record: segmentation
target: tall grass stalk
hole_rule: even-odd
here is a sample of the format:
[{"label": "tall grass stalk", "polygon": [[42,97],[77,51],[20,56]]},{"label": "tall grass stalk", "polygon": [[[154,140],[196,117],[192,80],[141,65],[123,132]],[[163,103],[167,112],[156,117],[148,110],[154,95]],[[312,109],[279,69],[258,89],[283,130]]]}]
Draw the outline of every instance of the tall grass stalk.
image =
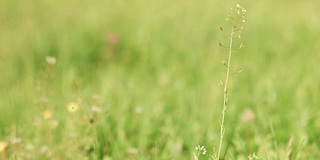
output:
[{"label": "tall grass stalk", "polygon": [[[223,63],[226,67],[226,77],[224,83],[220,80],[220,85],[223,86],[223,92],[224,96],[223,101],[223,105],[222,114],[220,122],[220,139],[219,143],[218,154],[215,158],[215,159],[219,160],[221,155],[222,146],[225,132],[225,124],[224,126],[227,107],[228,97],[228,87],[230,72],[231,60],[233,51],[234,40],[235,36],[239,35],[238,36],[237,38],[241,39],[241,31],[245,28],[241,25],[240,29],[236,26],[239,21],[241,22],[245,22],[246,21],[245,16],[246,10],[238,4],[237,5],[237,9],[235,10],[234,11],[231,7],[232,15],[230,13],[229,15],[226,19],[231,25],[231,31],[229,37],[229,46],[227,47],[220,43],[220,46],[227,48],[228,48],[228,53],[227,60],[224,60]],[[243,46],[242,42],[237,49],[241,49]],[[222,27],[220,28],[223,32],[224,31]],[[238,72],[241,71],[240,69]]]}]

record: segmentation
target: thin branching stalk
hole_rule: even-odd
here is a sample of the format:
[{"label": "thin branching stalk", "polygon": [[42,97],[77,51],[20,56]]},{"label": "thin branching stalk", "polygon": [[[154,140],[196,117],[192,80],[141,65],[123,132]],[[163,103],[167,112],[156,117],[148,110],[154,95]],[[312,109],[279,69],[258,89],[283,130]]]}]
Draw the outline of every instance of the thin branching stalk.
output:
[{"label": "thin branching stalk", "polygon": [[222,115],[220,123],[220,137],[218,153],[218,160],[220,157],[221,151],[223,139],[225,131],[224,123],[225,119],[226,110],[227,108],[228,94],[228,84],[230,72],[230,68],[232,53],[233,38],[235,25],[235,20],[232,27],[231,33],[229,39],[230,37],[229,51],[228,56],[226,76],[225,82],[223,86],[224,96],[224,100],[223,104]]},{"label": "thin branching stalk", "polygon": [[[244,8],[239,5],[237,5],[237,12],[235,13],[232,8],[232,12],[236,15],[233,17],[229,14],[229,16],[226,20],[230,22],[232,27],[231,26],[231,31],[229,37],[228,57],[227,62],[223,64],[226,66],[226,77],[224,82],[223,84],[220,80],[220,83],[223,87],[223,93],[224,93],[222,114],[220,122],[220,137],[218,151],[218,155],[214,158],[218,160],[219,160],[221,155],[223,140],[225,133],[225,125],[224,127],[226,112],[228,105],[227,106],[228,100],[228,87],[230,72],[231,61],[233,50],[233,42],[235,34],[240,31],[244,29],[243,28],[242,26],[239,28],[236,27],[236,24],[239,20],[240,18],[241,22],[245,22],[246,20],[244,19],[246,11]],[[242,43],[239,48],[239,49],[243,47]],[[223,30],[221,27],[220,29],[223,31]],[[223,46],[221,43],[219,44],[222,46]],[[240,34],[239,37],[240,38],[241,37]]]}]

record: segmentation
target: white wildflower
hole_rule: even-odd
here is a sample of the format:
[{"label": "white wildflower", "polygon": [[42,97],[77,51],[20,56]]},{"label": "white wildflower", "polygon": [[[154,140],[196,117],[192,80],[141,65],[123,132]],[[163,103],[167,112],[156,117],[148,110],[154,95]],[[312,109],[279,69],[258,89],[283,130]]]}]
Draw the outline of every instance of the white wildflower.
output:
[{"label": "white wildflower", "polygon": [[47,56],[46,57],[46,62],[50,65],[54,65],[56,62],[56,58],[55,57]]},{"label": "white wildflower", "polygon": [[91,107],[91,111],[95,113],[100,113],[101,111],[102,110],[98,107],[94,105]]}]

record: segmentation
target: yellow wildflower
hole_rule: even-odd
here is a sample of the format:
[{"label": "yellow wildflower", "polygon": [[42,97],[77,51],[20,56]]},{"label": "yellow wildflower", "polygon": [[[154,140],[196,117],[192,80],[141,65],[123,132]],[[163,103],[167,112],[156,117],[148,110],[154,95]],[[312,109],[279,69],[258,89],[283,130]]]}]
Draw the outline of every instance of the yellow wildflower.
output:
[{"label": "yellow wildflower", "polygon": [[43,112],[43,118],[46,119],[51,119],[52,117],[52,112],[48,110],[47,110]]},{"label": "yellow wildflower", "polygon": [[79,109],[79,105],[77,103],[73,102],[72,102],[68,104],[67,107],[67,108],[70,113],[74,113],[75,112]]},{"label": "yellow wildflower", "polygon": [[0,153],[4,152],[6,149],[8,145],[8,143],[4,141],[0,141]]}]

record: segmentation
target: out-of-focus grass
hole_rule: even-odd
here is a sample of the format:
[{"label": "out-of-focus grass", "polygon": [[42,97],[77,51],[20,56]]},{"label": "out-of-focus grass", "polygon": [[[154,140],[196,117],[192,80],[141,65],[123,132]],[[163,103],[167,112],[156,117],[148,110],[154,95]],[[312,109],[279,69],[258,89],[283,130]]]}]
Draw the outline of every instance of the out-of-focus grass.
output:
[{"label": "out-of-focus grass", "polygon": [[[205,145],[209,156],[218,143],[219,135],[219,122],[222,104],[221,88],[217,85],[226,68],[220,63],[226,51],[218,46],[218,41],[227,41],[227,36],[219,31],[220,26],[229,27],[224,20],[230,8],[234,6],[234,2],[202,1],[148,1],[144,0],[130,1],[70,1],[53,0],[25,2],[16,0],[2,0],[0,4],[0,89],[0,141],[9,142],[8,153],[25,159],[31,156],[37,159],[80,159],[87,156],[94,160],[109,157],[117,159],[191,159],[195,147],[199,144]],[[320,74],[318,67],[320,37],[317,36],[320,31],[319,9],[320,3],[306,1],[289,4],[285,2],[268,1],[266,2],[246,2],[242,4],[248,11],[246,28],[243,38],[246,47],[234,56],[234,70],[245,68],[243,73],[232,76],[230,91],[230,101],[226,121],[226,145],[230,141],[227,155],[237,159],[242,159],[254,152],[266,158],[275,159],[284,159],[290,137],[294,136],[292,155],[296,154],[300,142],[305,139],[297,159],[316,159],[319,155],[319,92],[318,81]],[[254,121],[250,123],[242,122],[239,118],[247,107],[256,115]],[[67,112],[66,105],[70,102],[77,102],[81,107],[74,115]],[[102,110],[97,116],[94,123],[90,125],[91,109],[94,104]],[[46,56],[56,57],[57,63],[49,68],[45,62]],[[45,110],[49,110],[54,114],[50,120],[43,119],[42,114]],[[111,37],[120,39],[117,45],[110,44]],[[17,144],[11,144],[13,138],[19,138],[23,140]],[[59,122],[55,129],[50,128],[53,122]]]}]

